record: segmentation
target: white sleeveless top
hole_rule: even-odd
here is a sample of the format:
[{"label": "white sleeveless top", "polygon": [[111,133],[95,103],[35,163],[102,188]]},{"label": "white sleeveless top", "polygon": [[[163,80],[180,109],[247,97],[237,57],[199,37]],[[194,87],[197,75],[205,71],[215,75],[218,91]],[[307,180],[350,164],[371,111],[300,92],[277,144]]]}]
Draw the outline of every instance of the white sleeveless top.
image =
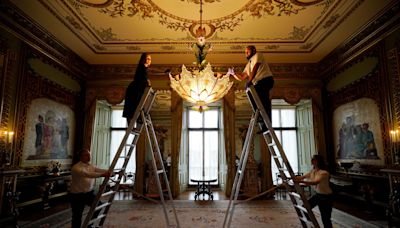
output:
[{"label": "white sleeveless top", "polygon": [[319,182],[318,184],[314,186],[315,191],[320,194],[332,194],[332,191],[329,185],[329,172],[328,172],[325,170],[316,170],[314,169],[309,172],[309,178],[311,181],[315,181],[319,180]]}]

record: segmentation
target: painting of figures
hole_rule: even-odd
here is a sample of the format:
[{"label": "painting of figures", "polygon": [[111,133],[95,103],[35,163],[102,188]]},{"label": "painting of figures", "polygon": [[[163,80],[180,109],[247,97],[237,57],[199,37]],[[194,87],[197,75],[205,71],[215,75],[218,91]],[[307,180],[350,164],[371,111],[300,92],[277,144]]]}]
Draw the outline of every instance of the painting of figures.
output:
[{"label": "painting of figures", "polygon": [[363,98],[340,106],[334,111],[333,122],[333,128],[336,156],[340,160],[366,160],[366,163],[377,164],[383,162],[383,145],[381,135],[381,131],[379,119],[379,110],[374,100],[367,98]]},{"label": "painting of figures", "polygon": [[25,131],[27,136],[24,141],[23,166],[42,165],[51,160],[58,160],[68,164],[72,162],[72,155],[75,117],[73,111],[67,106],[45,98],[40,98],[32,101],[32,102],[28,110],[26,127]]}]

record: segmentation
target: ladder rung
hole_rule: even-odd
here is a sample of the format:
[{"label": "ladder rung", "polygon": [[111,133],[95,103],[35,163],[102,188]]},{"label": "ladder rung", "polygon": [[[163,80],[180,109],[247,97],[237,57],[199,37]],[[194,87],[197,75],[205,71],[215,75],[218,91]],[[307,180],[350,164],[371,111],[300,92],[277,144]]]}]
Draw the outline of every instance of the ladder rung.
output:
[{"label": "ladder rung", "polygon": [[125,169],[125,167],[120,167],[122,168],[114,168],[114,172],[115,172],[118,171],[116,172],[120,171],[124,171]]},{"label": "ladder rung", "polygon": [[136,129],[135,129],[131,131],[131,134],[136,135],[140,135],[140,131]]},{"label": "ladder rung", "polygon": [[160,169],[162,170],[157,170],[157,174],[165,173],[164,172],[164,170]]},{"label": "ladder rung", "polygon": [[278,159],[283,157],[278,155],[273,155],[272,157]]},{"label": "ladder rung", "polygon": [[273,142],[267,144],[269,145],[267,146],[272,147],[274,146],[277,145]]},{"label": "ladder rung", "polygon": [[135,147],[135,144],[125,144],[125,147]]},{"label": "ladder rung", "polygon": [[308,224],[312,225],[312,222],[306,218],[304,217],[299,217],[300,220]]},{"label": "ladder rung", "polygon": [[104,214],[99,215],[98,217],[91,220],[90,220],[89,224],[93,224],[94,222],[103,218],[107,216]]},{"label": "ladder rung", "polygon": [[294,192],[290,192],[288,193],[299,199],[301,199],[301,197],[298,193]]},{"label": "ladder rung", "polygon": [[308,213],[307,209],[302,206],[295,204],[294,207],[298,209],[303,211],[304,212],[308,214]]},{"label": "ladder rung", "polygon": [[105,197],[116,193],[116,191],[109,191],[104,193],[100,196]]},{"label": "ladder rung", "polygon": [[112,204],[108,202],[106,203],[104,203],[99,206],[96,207],[95,210],[96,211],[108,206]]},{"label": "ladder rung", "polygon": [[118,158],[127,159],[125,158],[130,158],[130,156],[121,156]]}]

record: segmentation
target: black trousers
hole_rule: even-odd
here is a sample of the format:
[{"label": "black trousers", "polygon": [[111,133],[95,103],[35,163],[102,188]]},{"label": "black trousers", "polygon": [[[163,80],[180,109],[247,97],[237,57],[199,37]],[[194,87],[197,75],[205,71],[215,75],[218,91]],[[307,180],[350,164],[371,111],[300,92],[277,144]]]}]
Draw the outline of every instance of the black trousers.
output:
[{"label": "black trousers", "polygon": [[[82,216],[84,209],[85,205],[91,206],[96,196],[93,191],[89,191],[91,192],[81,193],[70,193],[71,204],[72,214],[72,228],[80,228],[81,226],[82,220]],[[93,218],[97,217],[100,211],[96,211],[94,215],[93,214]]]},{"label": "black trousers", "polygon": [[330,228],[332,227],[331,216],[333,204],[333,195],[331,194],[319,194],[317,193],[309,198],[309,203],[311,207],[312,208],[318,205],[321,215],[322,220],[324,227],[325,228]]},{"label": "black trousers", "polygon": [[[272,107],[270,97],[270,90],[273,88],[274,84],[274,80],[272,76],[264,78],[257,82],[257,83],[254,87],[261,102],[271,122],[272,122],[271,114],[272,110],[271,112]],[[262,128],[264,132],[266,130],[266,126],[262,123]],[[253,105],[255,107],[255,103],[252,97],[250,99]]]}]

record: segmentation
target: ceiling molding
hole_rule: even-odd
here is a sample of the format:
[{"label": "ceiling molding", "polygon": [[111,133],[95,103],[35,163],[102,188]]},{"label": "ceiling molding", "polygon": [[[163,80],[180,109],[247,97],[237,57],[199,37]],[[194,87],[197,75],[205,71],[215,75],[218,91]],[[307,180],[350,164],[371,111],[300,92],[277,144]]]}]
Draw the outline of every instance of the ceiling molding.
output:
[{"label": "ceiling molding", "polygon": [[335,76],[331,74],[344,66],[362,53],[366,51],[375,44],[384,38],[392,31],[400,28],[400,1],[393,1],[391,3],[366,25],[351,37],[345,41],[328,55],[320,62],[320,75],[324,81],[328,81]]},{"label": "ceiling molding", "polygon": [[84,78],[88,68],[88,64],[80,57],[63,44],[58,41],[57,38],[50,34],[38,24],[34,22],[23,12],[17,8],[8,0],[5,0],[0,2],[0,7],[2,23],[0,23],[0,26],[7,31],[16,36],[29,46],[36,50],[49,59],[79,78]]}]

